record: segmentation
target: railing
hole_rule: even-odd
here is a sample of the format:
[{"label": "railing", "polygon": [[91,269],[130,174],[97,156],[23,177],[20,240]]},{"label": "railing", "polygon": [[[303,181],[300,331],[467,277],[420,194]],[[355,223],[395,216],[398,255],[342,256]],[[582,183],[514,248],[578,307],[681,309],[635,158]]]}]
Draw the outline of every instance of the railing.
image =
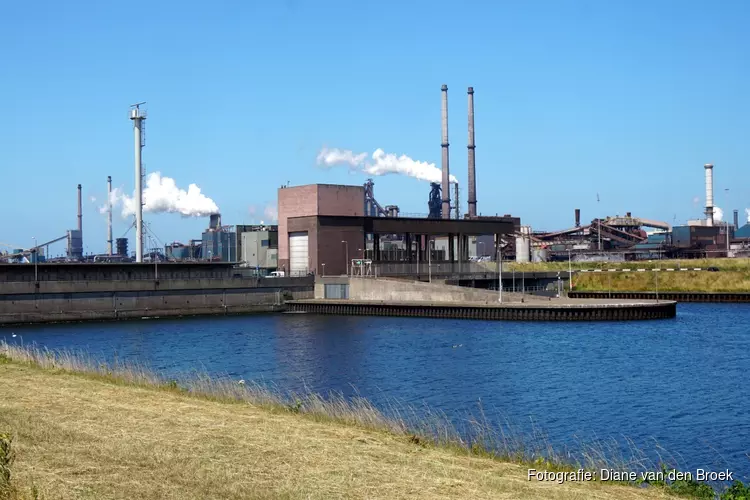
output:
[{"label": "railing", "polygon": [[485,277],[489,278],[497,275],[497,273],[481,263],[473,262],[456,262],[452,263],[446,262],[418,262],[402,262],[398,263],[372,263],[373,273],[377,276],[426,276],[430,275],[437,276],[466,276]]}]

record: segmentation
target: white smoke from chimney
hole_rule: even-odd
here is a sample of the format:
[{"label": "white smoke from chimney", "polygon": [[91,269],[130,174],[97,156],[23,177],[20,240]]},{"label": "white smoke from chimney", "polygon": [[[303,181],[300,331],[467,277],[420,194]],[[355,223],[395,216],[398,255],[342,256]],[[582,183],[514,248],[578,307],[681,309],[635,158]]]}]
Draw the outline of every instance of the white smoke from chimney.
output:
[{"label": "white smoke from chimney", "polygon": [[[441,183],[442,172],[435,164],[416,160],[404,155],[399,156],[385,152],[379,148],[374,151],[371,156],[371,161],[365,161],[368,155],[367,153],[355,153],[350,150],[323,147],[317,157],[317,165],[324,167],[331,167],[339,165],[348,165],[351,170],[357,170],[369,175],[378,176],[390,174],[403,174],[424,181]],[[451,174],[450,183],[458,183],[457,178]]]},{"label": "white smoke from chimney", "polygon": [[720,207],[714,206],[713,209],[713,215],[714,221],[719,222],[723,221],[723,215],[724,215],[723,211]]},{"label": "white smoke from chimney", "polygon": [[[264,220],[268,220],[272,222],[278,222],[278,209],[275,203],[268,203],[262,208],[254,204],[249,206],[248,210],[251,217],[251,221],[254,223],[262,213]],[[263,220],[259,222],[263,225]]]},{"label": "white smoke from chimney", "polygon": [[[189,184],[187,191],[177,187],[175,180],[169,177],[162,177],[160,172],[153,172],[146,177],[146,185],[143,192],[143,211],[147,213],[178,213],[184,217],[204,217],[221,212],[213,200],[201,193],[201,189],[195,184]],[[134,215],[136,206],[134,197],[127,196],[120,188],[113,188],[111,195],[111,202],[114,208],[122,205],[122,217],[128,217]],[[101,213],[107,213],[107,206],[99,208]]]},{"label": "white smoke from chimney", "polygon": [[745,210],[746,214],[746,222],[749,223],[750,223],[750,208],[746,208]]}]

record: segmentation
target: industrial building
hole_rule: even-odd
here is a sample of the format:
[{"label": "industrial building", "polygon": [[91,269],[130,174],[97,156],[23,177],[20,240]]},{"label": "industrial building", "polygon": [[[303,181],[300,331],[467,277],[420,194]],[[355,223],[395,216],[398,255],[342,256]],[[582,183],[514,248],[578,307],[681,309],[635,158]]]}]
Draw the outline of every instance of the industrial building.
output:
[{"label": "industrial building", "polygon": [[[431,260],[446,262],[457,268],[469,262],[469,236],[492,235],[494,242],[502,235],[514,234],[520,224],[520,219],[512,217],[483,217],[459,219],[438,219],[391,216],[365,216],[366,186],[315,184],[294,187],[281,186],[278,191],[279,226],[278,233],[279,248],[278,253],[278,267],[293,276],[311,273],[338,275],[351,273],[353,261],[367,261],[372,265],[400,263],[427,263]],[[397,254],[388,253],[381,244],[381,237],[386,236],[392,240],[398,235],[404,251]],[[446,250],[439,254],[433,250],[435,240],[446,240]]]}]

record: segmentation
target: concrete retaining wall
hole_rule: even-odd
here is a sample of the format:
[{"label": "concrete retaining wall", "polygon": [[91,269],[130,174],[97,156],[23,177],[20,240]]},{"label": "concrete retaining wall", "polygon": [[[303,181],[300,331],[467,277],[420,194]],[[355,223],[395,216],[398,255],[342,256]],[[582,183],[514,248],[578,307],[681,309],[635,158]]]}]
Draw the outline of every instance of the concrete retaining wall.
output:
[{"label": "concrete retaining wall", "polygon": [[[133,318],[217,314],[232,314],[275,311],[283,309],[284,299],[309,299],[313,297],[312,284],[303,283],[297,286],[277,287],[260,286],[269,280],[200,280],[140,281],[41,282],[37,285],[33,283],[5,283],[0,286],[0,324],[93,320],[108,320]],[[280,280],[272,283],[281,285]]]},{"label": "concrete retaining wall", "polygon": [[494,303],[498,302],[498,292],[441,284],[378,278],[333,277],[329,278],[318,278],[315,284],[315,298],[320,299],[324,298],[324,284],[349,284],[349,300],[429,302],[451,302]]}]

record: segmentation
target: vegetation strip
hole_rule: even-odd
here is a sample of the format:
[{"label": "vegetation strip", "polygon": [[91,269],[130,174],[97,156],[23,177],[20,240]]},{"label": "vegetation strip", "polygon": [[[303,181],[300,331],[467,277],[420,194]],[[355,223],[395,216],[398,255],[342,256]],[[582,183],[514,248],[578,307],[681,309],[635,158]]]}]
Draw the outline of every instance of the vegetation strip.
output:
[{"label": "vegetation strip", "polygon": [[[119,363],[105,364],[83,354],[49,351],[0,343],[0,374],[6,386],[0,404],[0,431],[7,434],[0,441],[0,470],[9,470],[1,491],[6,498],[111,498],[115,497],[148,498],[334,498],[338,497],[385,498],[619,498],[667,498],[672,486],[642,488],[599,482],[530,481],[526,469],[553,471],[597,470],[606,464],[601,448],[588,451],[585,467],[572,466],[569,457],[529,446],[508,432],[498,432],[481,419],[466,422],[473,429],[472,438],[461,438],[443,415],[396,406],[386,413],[361,398],[285,395],[242,381],[198,375],[184,380],[170,380],[139,367]],[[620,462],[618,468],[633,470],[645,464]],[[694,484],[696,491],[706,485]]]}]

